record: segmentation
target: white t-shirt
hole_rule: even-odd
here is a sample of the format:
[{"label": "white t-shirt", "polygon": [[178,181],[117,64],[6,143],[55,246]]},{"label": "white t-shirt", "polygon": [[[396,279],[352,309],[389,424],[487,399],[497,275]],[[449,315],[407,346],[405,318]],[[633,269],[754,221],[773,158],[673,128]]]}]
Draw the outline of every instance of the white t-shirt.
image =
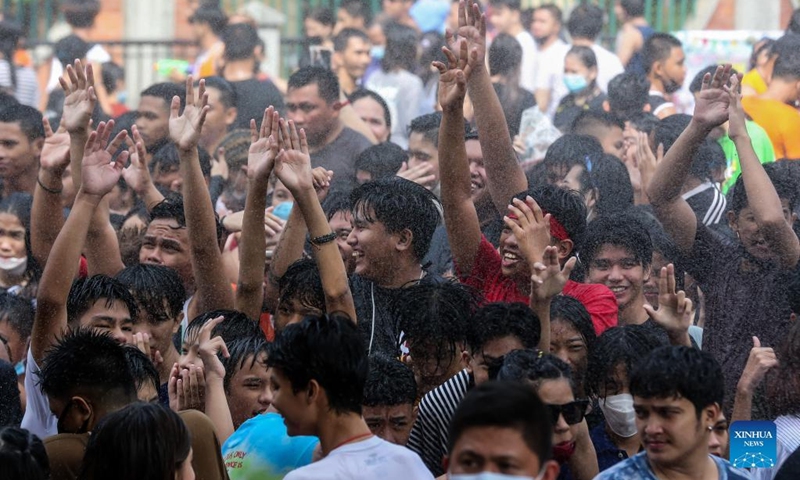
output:
[{"label": "white t-shirt", "polygon": [[563,81],[564,71],[564,59],[570,47],[560,39],[544,50],[539,49],[537,55],[535,88],[538,90],[550,90],[550,101],[545,111],[549,118],[553,118],[558,105],[561,99],[569,93]]},{"label": "white t-shirt", "polygon": [[624,72],[624,68],[618,56],[600,45],[594,44],[591,47],[594,52],[597,59],[598,71],[597,84],[603,92],[607,92],[609,83],[611,79]]},{"label": "white t-shirt", "polygon": [[523,30],[514,37],[520,43],[522,50],[522,59],[520,69],[520,86],[525,89],[533,93],[535,88],[536,70],[537,48],[535,41],[529,32]]},{"label": "white t-shirt", "polygon": [[57,419],[50,410],[49,401],[47,397],[42,391],[38,384],[38,375],[34,372],[38,372],[39,368],[36,364],[29,347],[27,355],[24,384],[26,392],[26,409],[21,423],[21,427],[26,429],[40,438],[43,439],[57,434]]},{"label": "white t-shirt", "polygon": [[385,441],[378,437],[374,436],[370,439],[342,446],[333,450],[326,457],[319,461],[291,472],[285,476],[285,480],[365,479],[395,480],[418,479],[433,479],[432,475],[417,454],[406,448]]}]

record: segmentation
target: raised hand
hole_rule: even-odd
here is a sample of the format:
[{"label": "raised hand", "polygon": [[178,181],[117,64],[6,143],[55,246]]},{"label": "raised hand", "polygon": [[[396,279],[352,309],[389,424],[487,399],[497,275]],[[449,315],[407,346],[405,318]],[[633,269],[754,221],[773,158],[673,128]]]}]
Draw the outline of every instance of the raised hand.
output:
[{"label": "raised hand", "polygon": [[129,156],[129,151],[123,151],[114,160],[113,155],[124,145],[127,139],[127,132],[123,130],[118,134],[109,145],[109,138],[114,126],[114,121],[110,120],[107,124],[102,121],[98,126],[97,130],[90,134],[85,147],[85,151],[82,163],[82,180],[80,192],[86,195],[102,197],[113,189],[122,174],[123,168]]},{"label": "raised hand", "polygon": [[426,187],[432,186],[436,178],[433,174],[433,166],[428,162],[421,163],[414,167],[409,168],[407,162],[403,162],[401,167],[396,174],[397,176],[414,182]]},{"label": "raised hand", "polygon": [[452,111],[455,109],[462,109],[466,92],[466,79],[473,67],[469,64],[468,59],[469,55],[475,55],[475,52],[468,53],[466,41],[459,41],[456,45],[458,56],[443,46],[442,50],[448,61],[448,65],[435,61],[431,63],[440,72],[439,83],[438,100],[444,111]]},{"label": "raised hand", "polygon": [[146,332],[138,332],[133,335],[133,344],[150,359],[157,368],[163,362],[163,358],[159,350],[151,347],[150,342],[150,335]]},{"label": "raised hand", "polygon": [[516,198],[512,200],[512,204],[508,207],[510,215],[505,216],[503,220],[507,228],[511,229],[515,236],[522,254],[533,269],[535,263],[541,261],[546,248],[550,245],[551,239],[550,226],[551,214],[545,215],[533,198],[528,196],[525,202]]},{"label": "raised hand", "polygon": [[748,134],[745,121],[746,117],[744,110],[741,103],[742,96],[741,91],[741,77],[738,75],[731,75],[730,82],[730,87],[727,89],[730,103],[729,108],[729,128],[728,133],[731,138],[742,137],[746,137]]},{"label": "raised hand", "polygon": [[729,107],[731,100],[729,88],[724,85],[730,77],[731,66],[729,64],[717,67],[714,74],[706,74],[703,79],[700,92],[696,94],[696,100],[693,120],[707,128],[712,128],[721,125],[728,120],[729,114]]},{"label": "raised hand", "polygon": [[202,127],[209,109],[208,102],[208,95],[205,89],[205,80],[200,80],[197,99],[195,97],[193,80],[190,75],[186,80],[186,102],[183,114],[180,114],[180,100],[176,95],[172,100],[170,111],[169,130],[170,138],[180,150],[188,151],[196,148],[200,138]]},{"label": "raised hand", "polygon": [[90,121],[97,102],[97,98],[94,88],[94,76],[90,62],[84,67],[80,60],[75,60],[74,65],[67,65],[66,72],[69,82],[64,78],[59,78],[59,82],[65,94],[61,123],[69,133],[84,133],[88,131]]},{"label": "raised hand", "polygon": [[318,202],[322,203],[327,196],[329,191],[334,172],[323,167],[317,167],[312,170],[312,181],[314,188],[317,193]]},{"label": "raised hand", "polygon": [[743,393],[752,394],[754,390],[761,382],[768,371],[778,365],[778,361],[773,348],[766,347],[762,347],[759,338],[754,336],[753,339],[753,347],[751,350],[746,364],[737,386],[738,390]]},{"label": "raised hand", "polygon": [[40,165],[43,170],[49,171],[59,178],[61,177],[69,164],[70,160],[70,137],[66,130],[62,121],[57,132],[54,133],[48,120],[44,117],[43,122],[45,133],[45,141],[42,148],[40,158]]},{"label": "raised hand", "polygon": [[276,159],[275,172],[281,181],[295,196],[304,189],[313,189],[313,180],[311,164],[305,132],[302,128],[299,134],[293,121],[287,121],[280,119],[279,123],[283,140],[283,146]]},{"label": "raised hand", "polygon": [[146,162],[146,152],[143,140],[135,124],[132,128],[133,142],[135,143],[129,147],[129,165],[123,170],[122,174],[125,181],[132,190],[140,195],[144,195],[152,185],[152,180],[149,169]]},{"label": "raised hand", "polygon": [[201,329],[198,336],[199,350],[199,354],[204,364],[205,373],[207,377],[215,376],[219,379],[224,379],[226,373],[224,366],[219,358],[218,353],[227,358],[231,356],[226,345],[221,336],[210,337],[214,328],[225,320],[223,316],[219,316],[206,323]]},{"label": "raised hand", "polygon": [[[483,68],[486,55],[486,22],[485,15],[481,13],[478,3],[473,0],[461,0],[459,4],[458,19],[459,26],[456,32],[446,30],[446,41],[452,51],[456,52],[460,50],[459,42],[464,41],[470,54],[469,61],[472,68]],[[469,79],[470,72],[465,72],[466,79]]]},{"label": "raised hand", "polygon": [[644,305],[645,311],[656,323],[663,327],[674,342],[686,344],[688,341],[688,330],[692,323],[694,316],[694,310],[692,302],[686,295],[684,291],[676,291],[676,282],[674,266],[671,264],[661,269],[659,280],[659,295],[658,299],[659,307],[657,311],[650,305]]},{"label": "raised hand", "polygon": [[274,162],[279,152],[279,122],[280,120],[279,113],[271,106],[265,110],[262,121],[260,130],[256,130],[256,123],[254,119],[251,119],[250,127],[251,135],[251,144],[248,155],[247,172],[248,178],[267,182],[274,166]]},{"label": "raised hand", "polygon": [[558,248],[554,246],[549,246],[545,248],[542,262],[536,262],[533,267],[533,273],[531,277],[531,304],[547,301],[560,294],[569,279],[571,273],[577,261],[575,257],[568,260],[562,268],[559,262],[558,253]]}]

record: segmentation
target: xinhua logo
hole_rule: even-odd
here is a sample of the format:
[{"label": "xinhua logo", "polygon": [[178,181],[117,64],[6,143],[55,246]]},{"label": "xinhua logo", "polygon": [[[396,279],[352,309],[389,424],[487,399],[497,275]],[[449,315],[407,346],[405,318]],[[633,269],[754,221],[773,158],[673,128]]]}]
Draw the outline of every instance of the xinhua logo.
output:
[{"label": "xinhua logo", "polygon": [[773,421],[737,421],[730,426],[730,459],[734,467],[741,468],[774,468],[777,454],[776,439],[776,427]]}]

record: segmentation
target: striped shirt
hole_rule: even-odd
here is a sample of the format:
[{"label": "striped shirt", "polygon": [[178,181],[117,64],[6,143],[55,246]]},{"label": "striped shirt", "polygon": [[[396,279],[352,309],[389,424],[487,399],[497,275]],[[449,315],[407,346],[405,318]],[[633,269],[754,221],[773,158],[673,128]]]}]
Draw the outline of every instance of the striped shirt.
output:
[{"label": "striped shirt", "polygon": [[423,396],[419,406],[418,416],[411,432],[407,447],[419,455],[434,477],[444,476],[443,460],[447,452],[448,433],[451,419],[456,409],[466,393],[473,385],[473,380],[468,370],[464,369],[441,385]]},{"label": "striped shirt", "polygon": [[753,478],[760,480],[770,480],[774,478],[780,468],[792,453],[800,447],[800,417],[794,416],[780,416],[775,420],[777,436],[776,440],[777,448],[777,457],[774,468],[763,468],[755,469],[751,470]]},{"label": "striped shirt", "polygon": [[705,226],[713,226],[718,224],[723,221],[727,208],[727,199],[714,183],[706,182],[683,194],[682,198],[688,202],[697,217]]},{"label": "striped shirt", "polygon": [[0,59],[0,88],[15,97],[19,103],[38,109],[39,93],[38,84],[34,70],[28,67],[15,66],[16,80],[16,89],[14,89],[11,77],[11,72],[9,63],[5,59]]}]

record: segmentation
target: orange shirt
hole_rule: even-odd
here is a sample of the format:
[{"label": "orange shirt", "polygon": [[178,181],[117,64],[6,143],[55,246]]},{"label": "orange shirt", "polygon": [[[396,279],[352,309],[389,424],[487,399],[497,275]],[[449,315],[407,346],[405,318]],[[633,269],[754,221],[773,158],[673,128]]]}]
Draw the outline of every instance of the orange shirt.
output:
[{"label": "orange shirt", "polygon": [[794,108],[779,101],[750,96],[742,98],[742,104],[745,111],[752,119],[766,131],[773,145],[776,159],[800,159],[800,113]]}]

